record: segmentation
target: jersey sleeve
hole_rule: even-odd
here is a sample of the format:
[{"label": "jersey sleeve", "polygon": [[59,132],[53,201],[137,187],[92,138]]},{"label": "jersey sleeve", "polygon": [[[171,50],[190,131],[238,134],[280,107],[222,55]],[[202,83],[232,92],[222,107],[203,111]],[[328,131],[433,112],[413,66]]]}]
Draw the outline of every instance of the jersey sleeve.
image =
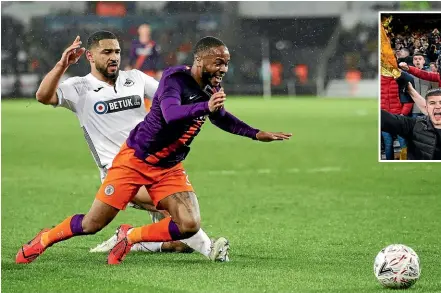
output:
[{"label": "jersey sleeve", "polygon": [[158,92],[158,97],[160,101],[167,99],[172,99],[178,101],[180,105],[181,101],[181,94],[183,90],[183,86],[182,86],[180,81],[179,78],[173,75],[174,76],[168,76],[163,79],[161,88]]},{"label": "jersey sleeve", "polygon": [[244,122],[240,120],[232,114],[226,111],[225,108],[221,108],[220,110],[216,112],[209,115],[209,118],[212,123],[219,128],[227,132],[241,136],[247,137],[252,139],[257,140],[256,136],[260,129],[255,129]]},{"label": "jersey sleeve", "polygon": [[439,73],[429,72],[422,70],[412,66],[409,66],[409,68],[408,72],[416,77],[427,81],[436,82],[440,82],[440,75]]},{"label": "jersey sleeve", "polygon": [[152,77],[136,69],[132,69],[139,77],[144,85],[144,98],[148,98],[146,99],[152,100],[159,85],[159,82]]},{"label": "jersey sleeve", "polygon": [[140,72],[141,75],[144,82],[144,98],[148,98],[148,99],[152,100],[155,93],[158,88],[159,82],[152,77],[144,73]]},{"label": "jersey sleeve", "polygon": [[56,92],[58,100],[56,107],[60,106],[68,109],[74,112],[77,112],[77,105],[80,99],[79,95],[80,89],[79,90],[80,83],[77,77],[69,78],[60,84],[59,85]]},{"label": "jersey sleeve", "polygon": [[181,98],[182,86],[178,77],[174,76],[168,76],[161,81],[162,87],[158,93],[158,98],[160,102],[160,107],[164,118],[167,123],[170,123],[185,119],[192,119],[209,114],[208,102],[202,102],[186,105],[181,105]]}]

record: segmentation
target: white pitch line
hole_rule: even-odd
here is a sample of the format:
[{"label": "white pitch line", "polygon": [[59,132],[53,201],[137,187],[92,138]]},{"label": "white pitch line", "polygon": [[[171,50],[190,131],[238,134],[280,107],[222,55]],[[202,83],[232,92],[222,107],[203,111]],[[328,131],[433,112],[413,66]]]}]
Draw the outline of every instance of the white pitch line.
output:
[{"label": "white pitch line", "polygon": [[232,175],[236,174],[236,171],[234,170],[211,170],[207,172],[208,174],[219,175]]},{"label": "white pitch line", "polygon": [[268,174],[272,172],[272,170],[270,169],[258,169],[257,172],[259,174]]},{"label": "white pitch line", "polygon": [[359,109],[361,110],[356,110],[355,113],[357,116],[366,116],[368,115],[368,111],[365,109]]},{"label": "white pitch line", "polygon": [[[317,168],[306,169],[302,170],[298,168],[280,169],[253,169],[231,170],[213,170],[205,171],[204,173],[212,175],[225,175],[248,174],[260,174],[283,173],[319,173],[338,172],[342,170],[340,167],[321,167]],[[196,170],[196,172],[202,172],[204,171]]]},{"label": "white pitch line", "polygon": [[333,172],[337,172],[341,171],[341,168],[339,167],[324,167],[320,168],[316,168],[307,170],[308,173],[316,173],[320,172],[324,173]]}]

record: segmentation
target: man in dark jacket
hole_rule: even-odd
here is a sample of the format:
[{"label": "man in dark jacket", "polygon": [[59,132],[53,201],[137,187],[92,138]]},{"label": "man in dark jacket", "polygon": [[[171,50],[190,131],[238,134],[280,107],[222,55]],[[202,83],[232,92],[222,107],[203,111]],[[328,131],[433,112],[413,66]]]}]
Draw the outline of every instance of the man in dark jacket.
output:
[{"label": "man in dark jacket", "polygon": [[425,98],[426,100],[426,104],[427,116],[414,118],[400,115],[391,114],[381,109],[381,130],[393,134],[399,135],[407,140],[408,152],[408,160],[441,160],[441,88],[436,88],[428,91]]}]

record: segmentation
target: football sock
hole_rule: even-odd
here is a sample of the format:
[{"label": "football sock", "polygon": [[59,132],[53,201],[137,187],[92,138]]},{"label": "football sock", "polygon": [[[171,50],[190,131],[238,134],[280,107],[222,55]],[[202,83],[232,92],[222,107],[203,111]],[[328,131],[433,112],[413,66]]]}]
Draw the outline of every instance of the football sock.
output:
[{"label": "football sock", "polygon": [[156,223],[151,224],[136,228],[133,228],[127,236],[130,243],[149,242],[164,242],[174,240],[178,240],[182,237],[178,227],[174,221],[173,223],[172,218],[168,217],[163,219]]},{"label": "football sock", "polygon": [[208,257],[211,251],[211,241],[207,234],[201,229],[199,229],[199,230],[196,234],[189,238],[181,240],[180,241],[186,244],[194,250],[199,252],[205,256]]},{"label": "football sock", "polygon": [[[187,239],[179,240],[194,250],[197,251],[208,258],[211,251],[211,241],[207,234],[201,229],[195,234],[191,237]],[[164,242],[138,242],[140,243],[135,243],[131,249],[131,251],[156,252],[162,252]],[[174,250],[173,246],[166,245],[165,251],[169,252],[173,252]],[[170,242],[166,242],[167,245]]]},{"label": "football sock", "polygon": [[84,235],[82,225],[82,221],[84,217],[84,214],[78,214],[69,217],[46,233],[43,233],[41,237],[41,242],[44,247],[46,247],[58,242],[65,240],[77,235]]},{"label": "football sock", "polygon": [[140,243],[136,243],[132,246],[131,251],[151,252],[161,252],[161,249],[164,242],[138,242]]}]

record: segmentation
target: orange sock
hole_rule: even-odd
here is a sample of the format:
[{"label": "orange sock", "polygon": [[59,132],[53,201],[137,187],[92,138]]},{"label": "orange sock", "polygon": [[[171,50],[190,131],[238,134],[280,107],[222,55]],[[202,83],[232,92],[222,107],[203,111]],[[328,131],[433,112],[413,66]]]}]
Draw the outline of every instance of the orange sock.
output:
[{"label": "orange sock", "polygon": [[42,245],[46,247],[58,242],[69,239],[73,236],[78,235],[83,235],[82,227],[81,225],[84,215],[75,215],[67,218],[61,223],[56,226],[47,232],[42,234],[41,239]]},{"label": "orange sock", "polygon": [[174,223],[170,217],[168,217],[156,223],[151,224],[136,228],[134,228],[128,235],[128,239],[131,243],[146,242],[165,242],[173,240],[178,240],[174,238],[178,238],[180,234],[175,223]]}]

